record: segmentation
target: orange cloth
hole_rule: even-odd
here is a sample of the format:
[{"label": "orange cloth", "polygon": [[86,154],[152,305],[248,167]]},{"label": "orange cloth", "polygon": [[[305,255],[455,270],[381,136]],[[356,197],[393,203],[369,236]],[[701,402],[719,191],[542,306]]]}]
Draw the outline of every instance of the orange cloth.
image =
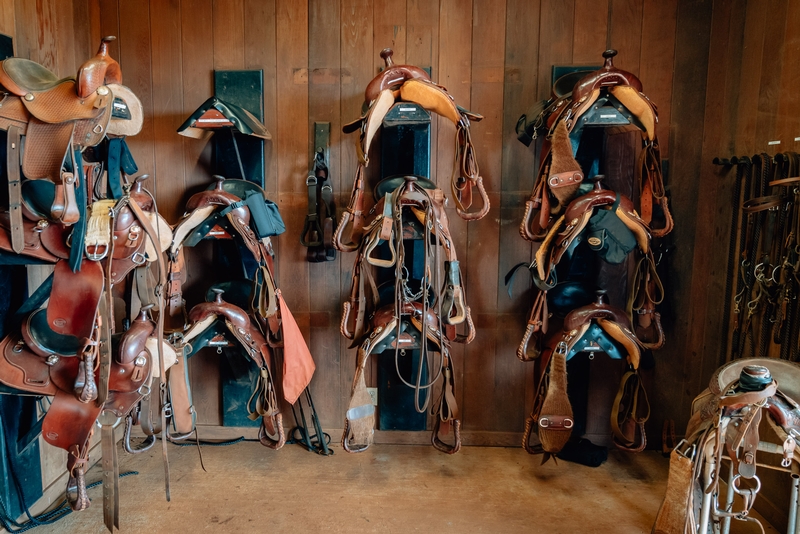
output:
[{"label": "orange cloth", "polygon": [[282,296],[280,290],[276,290],[276,295],[278,299],[282,324],[283,342],[283,377],[282,381],[284,397],[288,403],[294,404],[304,389],[309,385],[315,370],[315,364],[301,331]]}]

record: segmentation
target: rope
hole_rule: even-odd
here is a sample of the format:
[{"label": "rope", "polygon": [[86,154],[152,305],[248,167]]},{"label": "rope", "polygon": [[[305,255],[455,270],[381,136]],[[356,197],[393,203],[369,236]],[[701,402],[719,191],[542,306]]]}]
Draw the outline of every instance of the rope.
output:
[{"label": "rope", "polygon": [[[66,498],[54,509],[35,516],[31,515],[27,505],[23,505],[25,509],[25,514],[30,520],[20,523],[10,517],[4,504],[0,501],[0,524],[8,532],[22,533],[37,527],[45,525],[51,525],[70,515],[73,511],[70,507]],[[119,475],[119,479],[133,475],[139,475],[138,471],[127,471]],[[102,481],[97,481],[87,486],[87,490],[102,485]],[[15,475],[14,478],[15,483],[18,483]]]}]

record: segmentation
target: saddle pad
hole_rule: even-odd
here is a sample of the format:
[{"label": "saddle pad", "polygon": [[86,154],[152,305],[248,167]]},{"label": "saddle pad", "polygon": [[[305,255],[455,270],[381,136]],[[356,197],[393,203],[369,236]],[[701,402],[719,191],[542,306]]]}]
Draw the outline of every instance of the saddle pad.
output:
[{"label": "saddle pad", "polygon": [[23,157],[23,174],[29,179],[49,179],[56,183],[60,182],[62,166],[72,138],[73,130],[73,123],[47,124],[33,117],[28,126]]},{"label": "saddle pad", "polygon": [[104,287],[104,275],[102,265],[98,262],[87,261],[83,262],[81,270],[73,273],[66,261],[60,261],[55,265],[53,286],[47,310],[47,323],[53,331],[62,334],[70,335],[80,338],[90,338],[95,322],[95,317]]},{"label": "saddle pad", "polygon": [[28,350],[18,334],[9,334],[0,344],[0,382],[14,388],[42,395],[55,395],[57,390],[56,386],[50,379],[50,366],[46,365],[44,359]]}]

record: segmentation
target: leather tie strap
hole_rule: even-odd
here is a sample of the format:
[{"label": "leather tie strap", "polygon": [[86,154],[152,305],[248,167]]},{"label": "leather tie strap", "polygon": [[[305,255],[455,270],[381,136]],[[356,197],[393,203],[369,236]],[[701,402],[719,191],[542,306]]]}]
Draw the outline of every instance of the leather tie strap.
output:
[{"label": "leather tie strap", "polygon": [[308,202],[307,211],[302,232],[300,238],[301,245],[308,247],[317,247],[322,244],[322,229],[319,222],[317,195],[317,179],[315,173],[309,173],[306,181]]},{"label": "leather tie strap", "polygon": [[20,147],[21,135],[19,127],[15,126],[9,126],[7,132],[7,146],[6,171],[8,182],[9,204],[9,214],[11,226],[11,236],[12,250],[19,255],[25,248],[23,226],[23,218],[21,208],[22,197],[21,192],[20,161]]}]

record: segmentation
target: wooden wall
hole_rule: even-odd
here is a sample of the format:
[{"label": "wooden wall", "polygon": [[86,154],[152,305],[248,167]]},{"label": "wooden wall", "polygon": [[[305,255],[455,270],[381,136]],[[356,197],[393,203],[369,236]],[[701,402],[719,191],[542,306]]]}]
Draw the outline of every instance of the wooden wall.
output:
[{"label": "wooden wall", "polygon": [[[152,0],[148,2],[93,0],[92,12],[99,12],[99,34],[119,36],[112,51],[122,64],[125,82],[141,97],[146,115],[144,130],[129,142],[142,171],[155,176],[154,187],[160,208],[170,221],[177,221],[188,194],[208,183],[209,146],[174,133],[185,117],[211,94],[213,69],[264,69],[264,119],[274,138],[268,149],[266,191],[280,206],[288,232],[276,239],[279,282],[308,340],[319,369],[312,390],[325,427],[340,428],[353,371],[354,355],[337,333],[341,303],[348,291],[353,258],[343,254],[333,263],[308,264],[297,241],[305,212],[305,177],[310,156],[313,121],[332,122],[331,169],[340,207],[346,203],[356,163],[354,139],[340,134],[340,125],[358,116],[366,84],[379,72],[381,48],[393,47],[395,60],[432,68],[433,78],[447,87],[459,104],[486,116],[472,128],[479,161],[493,206],[488,218],[468,226],[456,217],[450,217],[479,334],[474,344],[454,350],[465,433],[472,442],[516,444],[533,397],[532,366],[518,363],[514,351],[523,330],[530,297],[518,287],[510,299],[501,280],[510,267],[531,257],[531,248],[518,237],[517,228],[534,175],[534,153],[515,140],[515,121],[534,101],[548,97],[552,64],[597,64],[604,48],[618,48],[617,65],[639,74],[648,95],[658,104],[663,153],[673,164],[671,189],[684,191],[674,199],[679,228],[690,234],[692,226],[678,202],[686,200],[691,216],[699,168],[692,162],[680,166],[678,146],[691,144],[675,132],[675,125],[692,124],[703,111],[705,71],[694,59],[707,53],[708,35],[695,36],[710,23],[710,2],[639,0],[339,0]],[[215,426],[221,422],[217,359],[214,353],[193,358],[191,370],[200,423]],[[659,353],[655,381],[670,385],[689,374],[682,329],[670,329],[669,347]],[[451,169],[453,127],[443,123],[434,126],[434,168],[439,182],[446,185]],[[655,386],[657,427],[665,416],[684,419],[679,410],[671,410],[675,388]],[[188,281],[189,294],[208,283],[196,270]],[[692,86],[681,67],[701,81]],[[594,433],[608,432],[603,417]],[[681,244],[683,254],[690,258],[691,244]],[[682,263],[687,278],[692,266]],[[691,157],[698,151],[687,145]]]},{"label": "wooden wall", "polygon": [[[80,64],[93,54],[99,42],[99,8],[90,0],[0,0],[0,33],[13,37],[15,55],[36,61],[56,72],[74,76]],[[37,514],[53,503],[62,501],[66,478],[66,452],[48,445],[39,437],[41,456],[42,482],[44,497],[31,508]],[[52,268],[44,266],[30,266],[28,274],[29,287],[35,287],[47,277]],[[99,439],[94,438],[93,446],[99,445]]]},{"label": "wooden wall", "polygon": [[[668,182],[678,227],[669,241],[675,246],[666,258],[668,299],[664,317],[669,336],[667,347],[656,354],[653,398],[655,429],[668,417],[684,423],[690,401],[720,359],[713,349],[714,306],[717,286],[711,248],[694,246],[695,239],[707,239],[720,229],[693,223],[697,215],[708,219],[706,207],[719,181],[699,178],[709,155],[718,152],[713,134],[704,136],[703,123],[716,124],[721,102],[715,92],[705,102],[706,82],[719,86],[721,66],[708,55],[736,44],[737,26],[726,23],[732,39],[711,40],[713,6],[715,33],[725,12],[744,20],[743,10],[759,3],[682,0],[491,0],[389,1],[191,0],[34,2],[1,1],[3,31],[16,37],[17,53],[39,61],[68,76],[92,52],[101,35],[118,35],[111,51],[122,65],[125,81],[140,97],[145,107],[145,129],[129,142],[142,172],[152,174],[160,210],[175,222],[188,195],[209,182],[210,146],[174,133],[184,118],[211,94],[213,69],[264,69],[264,119],[275,140],[267,146],[267,192],[280,206],[289,230],[276,240],[280,284],[308,340],[319,367],[313,390],[326,427],[339,428],[355,359],[337,332],[341,302],[348,289],[353,258],[345,254],[334,263],[308,264],[297,241],[305,207],[304,178],[309,162],[312,124],[316,120],[332,122],[331,168],[340,206],[345,204],[355,166],[354,140],[340,134],[340,125],[359,115],[365,84],[379,71],[379,50],[391,45],[397,61],[432,67],[433,78],[448,87],[459,103],[487,117],[472,127],[482,171],[493,206],[487,219],[468,225],[451,217],[478,331],[476,342],[455,352],[465,431],[483,433],[474,439],[487,443],[515,443],[533,396],[532,366],[518,363],[513,353],[523,328],[530,297],[518,288],[510,299],[501,280],[511,266],[530,259],[532,249],[516,235],[522,204],[532,185],[535,154],[515,140],[515,120],[535,101],[548,96],[551,64],[597,64],[602,49],[618,48],[617,65],[640,75],[646,92],[659,107],[662,151],[670,163]],[[217,356],[211,353],[193,358],[191,369],[200,421],[207,426],[221,423]],[[788,94],[789,78],[761,87],[745,69],[734,70],[740,79],[726,86],[729,102],[745,84],[760,105],[752,120],[786,128],[786,121],[769,121],[771,94]],[[434,168],[441,183],[450,176],[452,126],[434,124]],[[194,266],[186,289],[196,297],[207,283],[207,271]],[[769,35],[768,51],[779,45],[763,20],[758,35]],[[738,113],[739,99],[726,110]],[[605,433],[602,422],[594,432]]]},{"label": "wooden wall", "polygon": [[[460,401],[467,443],[516,444],[533,397],[532,366],[519,363],[513,354],[524,327],[529,295],[518,289],[509,299],[501,280],[511,266],[530,259],[532,250],[516,235],[524,201],[532,184],[535,154],[515,140],[515,121],[533,102],[548,96],[552,64],[594,64],[606,48],[618,48],[617,65],[640,75],[646,93],[658,105],[660,140],[668,166],[667,184],[676,221],[661,268],[668,292],[663,312],[668,341],[651,373],[651,442],[656,444],[663,419],[675,419],[680,434],[688,417],[691,399],[703,388],[713,370],[724,360],[720,341],[726,330],[721,314],[732,174],[711,164],[713,157],[799,149],[795,138],[800,137],[800,4],[788,0],[310,0],[306,3],[294,0],[0,0],[0,32],[14,36],[16,55],[32,58],[63,75],[70,75],[94,50],[102,34],[119,36],[111,50],[123,67],[125,82],[140,96],[145,108],[145,129],[129,142],[142,172],[151,174],[160,209],[174,223],[188,195],[209,182],[210,146],[174,133],[185,117],[211,94],[213,69],[264,69],[264,119],[275,140],[267,146],[267,192],[280,206],[289,231],[276,240],[281,286],[309,342],[319,370],[312,388],[326,428],[340,428],[355,358],[337,332],[341,303],[348,290],[353,258],[345,254],[332,263],[307,264],[297,238],[304,215],[304,179],[310,155],[313,121],[332,122],[331,170],[340,205],[345,205],[355,167],[354,140],[340,134],[340,125],[359,115],[365,85],[379,71],[381,48],[392,46],[395,60],[432,68],[433,78],[449,88],[458,103],[486,116],[472,128],[479,161],[492,203],[490,216],[469,226],[451,217],[479,334],[473,345],[455,350]],[[213,353],[192,358],[191,369],[200,422],[209,426],[221,424],[218,358]],[[434,123],[434,168],[440,184],[449,179],[453,127]],[[198,296],[209,272],[193,265],[187,293]],[[378,439],[424,441],[427,437],[400,434]],[[589,430],[603,434],[602,422]]]},{"label": "wooden wall", "polygon": [[[711,27],[705,110],[700,158],[700,186],[697,192],[697,218],[696,243],[714,243],[709,247],[695,247],[693,255],[691,292],[704,298],[693,300],[687,319],[691,325],[689,343],[695,365],[690,383],[694,389],[704,386],[711,372],[728,356],[723,351],[724,341],[729,334],[727,320],[719,311],[724,300],[728,239],[730,227],[735,170],[712,165],[713,158],[739,156],[800,150],[800,96],[796,90],[800,81],[800,4],[792,0],[734,0],[715,2]],[[770,472],[759,472],[764,488],[756,506],[778,529],[785,529],[789,488],[789,476]],[[688,410],[689,395],[684,395],[684,410]]]}]

